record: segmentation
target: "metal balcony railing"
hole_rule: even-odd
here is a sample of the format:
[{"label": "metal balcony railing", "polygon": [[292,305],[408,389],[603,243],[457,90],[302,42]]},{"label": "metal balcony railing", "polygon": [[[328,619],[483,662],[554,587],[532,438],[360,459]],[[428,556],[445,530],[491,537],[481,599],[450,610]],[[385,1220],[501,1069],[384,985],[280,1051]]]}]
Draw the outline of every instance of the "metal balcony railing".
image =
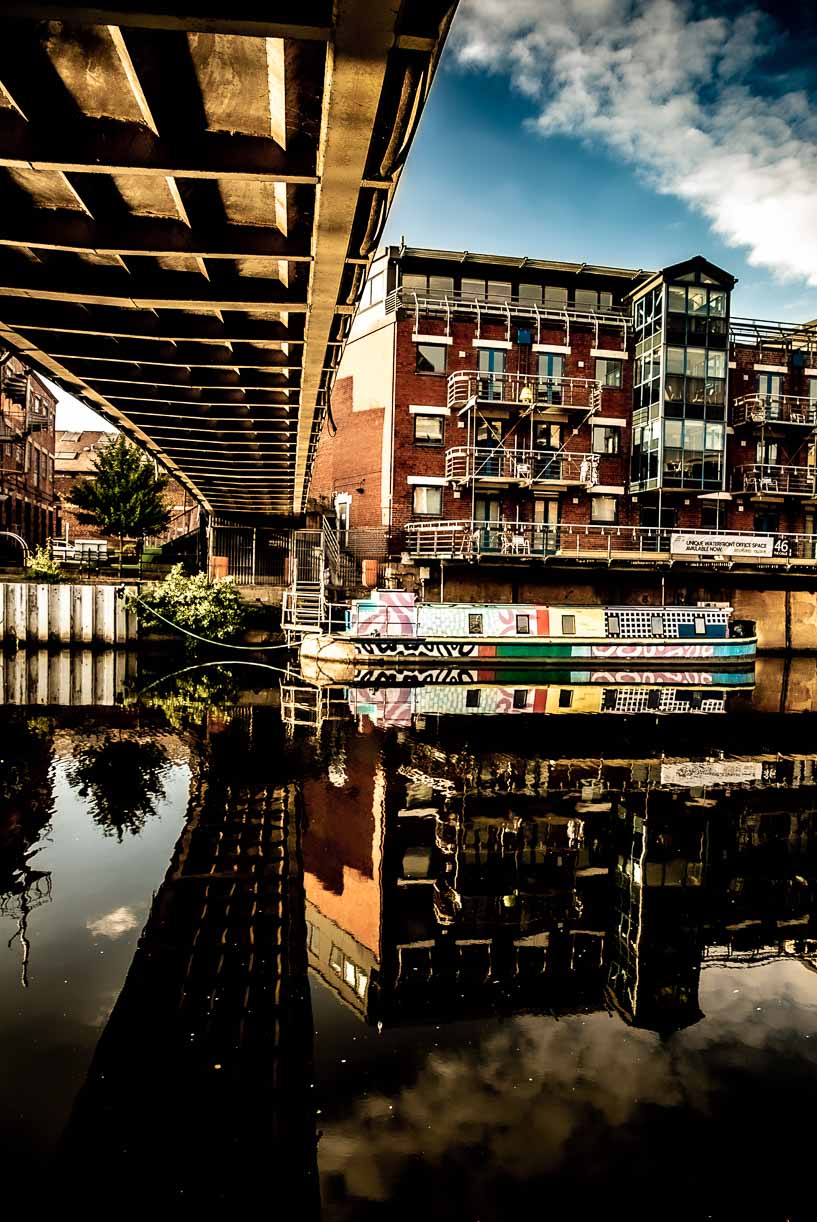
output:
[{"label": "metal balcony railing", "polygon": [[753,394],[736,399],[733,404],[733,422],[736,426],[746,424],[772,424],[776,423],[789,424],[813,428],[817,423],[817,402],[803,396]]},{"label": "metal balcony railing", "polygon": [[593,379],[540,377],[536,375],[512,373],[482,373],[473,369],[454,372],[448,379],[448,407],[459,410],[471,399],[515,404],[523,408],[535,406],[542,408],[575,408],[587,411],[596,411],[601,407],[602,387]]},{"label": "metal balcony railing", "polygon": [[751,464],[738,467],[735,473],[734,489],[738,491],[789,495],[814,496],[817,489],[817,468],[810,466],[793,466],[781,464]]},{"label": "metal balcony railing", "polygon": [[616,458],[588,453],[534,449],[510,449],[500,446],[461,446],[446,450],[446,478],[459,482],[487,480],[503,480],[516,482],[528,486],[538,484],[584,484],[590,488],[598,484],[622,484],[622,476],[619,462]]},{"label": "metal balcony railing", "polygon": [[452,315],[467,316],[476,319],[478,326],[482,318],[522,321],[538,329],[541,323],[573,323],[594,326],[613,326],[627,330],[631,316],[629,308],[615,306],[593,307],[545,300],[538,302],[519,297],[487,295],[482,297],[456,291],[449,292],[417,291],[401,285],[386,296],[385,313],[391,313],[400,308],[412,310],[418,315],[440,317],[450,320]]},{"label": "metal balcony railing", "polygon": [[[533,556],[553,556],[568,559],[637,561],[661,554],[666,561],[683,555],[697,563],[722,565],[734,560],[744,564],[786,564],[797,561],[817,564],[817,534],[762,533],[718,530],[694,530],[696,552],[688,552],[687,532],[677,529],[616,525],[551,525],[527,522],[484,522],[467,520],[412,521],[405,525],[406,551],[413,557],[476,560],[484,556],[499,556],[523,560]],[[708,539],[712,541],[711,552],[703,542]]]}]

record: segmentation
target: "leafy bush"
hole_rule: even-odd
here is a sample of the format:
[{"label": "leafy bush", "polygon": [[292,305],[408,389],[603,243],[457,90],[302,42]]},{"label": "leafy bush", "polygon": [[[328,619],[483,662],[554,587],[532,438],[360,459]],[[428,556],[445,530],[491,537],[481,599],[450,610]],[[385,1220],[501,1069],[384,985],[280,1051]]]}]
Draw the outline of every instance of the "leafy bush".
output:
[{"label": "leafy bush", "polygon": [[57,583],[63,580],[65,575],[61,567],[51,556],[47,548],[41,546],[37,548],[35,552],[29,555],[26,561],[26,572],[29,577],[38,582],[45,583]]},{"label": "leafy bush", "polygon": [[204,573],[186,576],[182,564],[172,567],[164,581],[148,584],[138,597],[131,595],[137,615],[145,626],[163,629],[169,627],[150,612],[156,611],[177,626],[212,641],[221,641],[235,635],[243,628],[245,620],[245,608],[233,578],[227,577],[210,582]]}]

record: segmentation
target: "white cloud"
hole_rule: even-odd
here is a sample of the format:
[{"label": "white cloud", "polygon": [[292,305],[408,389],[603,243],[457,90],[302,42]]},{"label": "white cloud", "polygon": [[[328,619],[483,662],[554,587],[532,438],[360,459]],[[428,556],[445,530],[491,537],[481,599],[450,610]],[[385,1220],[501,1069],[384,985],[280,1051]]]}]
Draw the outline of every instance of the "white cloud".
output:
[{"label": "white cloud", "polygon": [[749,263],[768,268],[783,279],[803,278],[817,287],[817,115],[804,92],[791,92],[769,99],[752,92],[751,75],[780,34],[766,16],[752,9],[735,16],[694,16],[691,0],[464,0],[455,27],[455,57],[466,68],[509,74],[515,86],[534,102],[538,111],[532,125],[543,135],[566,135],[602,143],[640,171],[659,192],[674,195],[704,215],[727,244],[747,249]]},{"label": "white cloud", "polygon": [[112,939],[116,939],[138,927],[139,917],[135,909],[128,907],[121,907],[97,919],[86,923],[86,927],[94,937],[106,937]]}]

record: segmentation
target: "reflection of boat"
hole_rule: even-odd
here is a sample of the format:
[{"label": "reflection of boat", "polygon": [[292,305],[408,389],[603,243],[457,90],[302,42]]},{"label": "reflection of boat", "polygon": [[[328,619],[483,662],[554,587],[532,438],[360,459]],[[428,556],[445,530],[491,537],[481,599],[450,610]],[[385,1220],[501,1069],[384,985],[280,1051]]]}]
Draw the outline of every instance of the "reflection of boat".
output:
[{"label": "reflection of boat", "polygon": [[374,724],[409,726],[417,716],[436,715],[575,714],[609,713],[630,714],[645,713],[724,713],[729,692],[753,686],[753,672],[667,674],[623,672],[605,672],[595,681],[569,683],[564,681],[569,675],[557,675],[555,683],[544,685],[497,684],[348,687],[349,708],[355,716],[367,716]]},{"label": "reflection of boat", "polygon": [[[319,666],[303,664],[301,691],[313,694],[316,708],[322,696],[338,710],[343,699],[354,716],[365,716],[378,725],[410,726],[415,718],[428,715],[499,716],[507,714],[678,713],[724,713],[729,693],[752,690],[755,681],[754,666],[728,670],[638,670],[592,669],[445,667],[395,670],[328,663]],[[307,701],[289,702],[302,711]],[[281,701],[285,716],[290,704]]]},{"label": "reflection of boat", "polygon": [[369,598],[353,601],[345,630],[327,635],[306,635],[301,646],[301,662],[392,666],[432,664],[443,660],[453,665],[472,664],[479,659],[511,660],[522,665],[579,658],[587,667],[606,666],[616,662],[691,663],[698,667],[744,664],[755,656],[756,647],[754,623],[732,620],[732,608],[720,604],[683,607],[591,606],[472,603],[417,603],[414,593],[392,590],[373,590]]}]

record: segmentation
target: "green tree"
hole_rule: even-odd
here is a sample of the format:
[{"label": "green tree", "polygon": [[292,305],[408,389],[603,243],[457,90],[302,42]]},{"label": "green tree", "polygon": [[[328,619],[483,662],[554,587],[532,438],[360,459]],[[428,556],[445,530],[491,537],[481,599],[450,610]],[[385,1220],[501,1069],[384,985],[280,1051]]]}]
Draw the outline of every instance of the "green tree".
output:
[{"label": "green tree", "polygon": [[97,476],[78,479],[71,489],[71,501],[76,506],[80,523],[94,525],[104,533],[119,536],[119,571],[121,576],[123,543],[125,537],[138,539],[140,550],[145,535],[157,534],[166,528],[171,517],[163,495],[169,481],[166,476],[157,475],[152,461],[136,447],[128,443],[124,436],[120,435],[98,451],[94,461]]}]

